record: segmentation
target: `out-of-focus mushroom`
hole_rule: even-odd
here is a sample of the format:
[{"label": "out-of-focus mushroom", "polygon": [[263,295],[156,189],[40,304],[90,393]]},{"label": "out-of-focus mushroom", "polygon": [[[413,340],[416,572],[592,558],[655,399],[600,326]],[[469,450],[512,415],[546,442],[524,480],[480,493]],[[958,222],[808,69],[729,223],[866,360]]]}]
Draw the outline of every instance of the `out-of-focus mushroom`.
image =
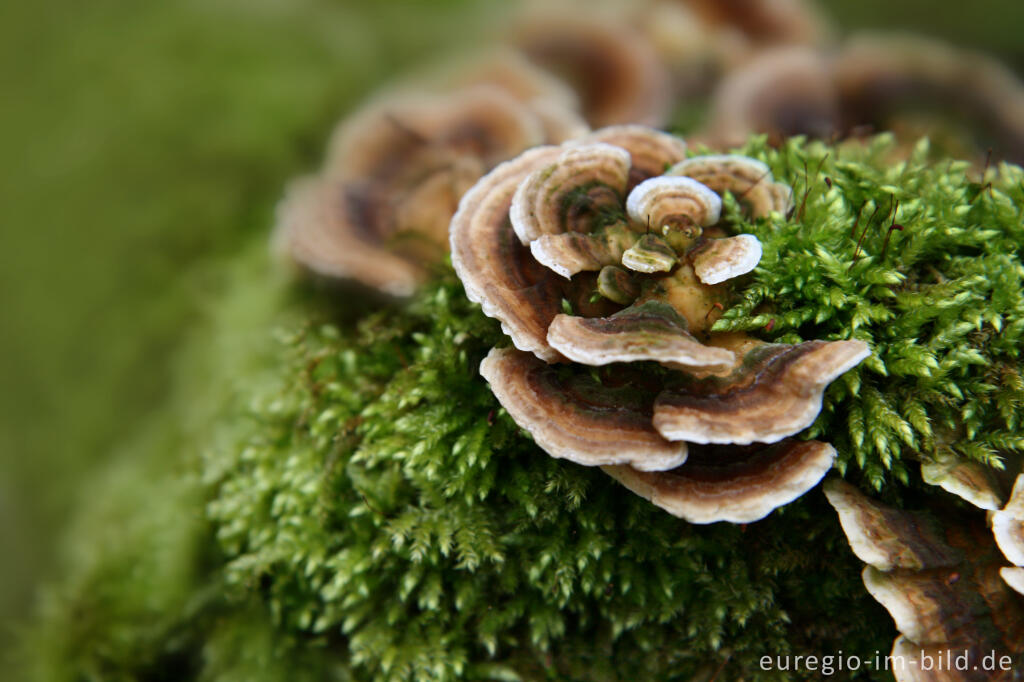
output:
[{"label": "out-of-focus mushroom", "polygon": [[574,371],[569,367],[556,368],[543,362],[531,354],[511,349],[493,349],[481,364],[480,371],[501,403],[518,425],[530,432],[538,444],[553,456],[586,465],[628,464],[639,470],[657,470],[670,469],[684,463],[687,453],[686,444],[664,440],[651,426],[651,406],[653,395],[640,390],[635,381],[639,376],[615,376],[615,385],[604,385],[586,371]]},{"label": "out-of-focus mushroom", "polygon": [[[950,112],[949,124],[968,137],[974,137],[976,147],[983,150],[990,145],[996,155],[1017,162],[1024,160],[1024,83],[1005,66],[982,54],[913,35],[862,34],[851,37],[837,55],[833,71],[843,119],[841,125],[844,131],[868,122],[879,129],[891,127],[894,118],[909,110],[927,108],[932,112]],[[973,130],[954,122],[956,116],[966,120]]]},{"label": "out-of-focus mushroom", "polygon": [[825,139],[840,129],[840,103],[827,55],[815,49],[799,46],[786,46],[763,51],[725,76],[715,89],[712,97],[708,128],[701,136],[710,146],[723,149],[739,145],[752,133],[767,133],[780,138],[801,133]]},{"label": "out-of-focus mushroom", "polygon": [[425,266],[443,257],[447,225],[460,197],[490,165],[543,141],[543,132],[537,120],[511,97],[496,88],[473,88],[456,96],[396,95],[368,106],[345,123],[335,137],[334,149],[321,178],[303,183],[289,195],[281,209],[279,228],[289,253],[301,264],[326,276],[352,278],[395,295],[409,295],[424,273]]},{"label": "out-of-focus mushroom", "polygon": [[[836,509],[855,555],[867,564],[862,577],[869,592],[890,612],[903,639],[896,642],[894,653],[910,650],[965,656],[969,663],[967,671],[942,671],[949,677],[931,676],[920,677],[921,667],[905,666],[893,670],[898,680],[974,680],[983,655],[995,651],[1019,658],[1024,649],[1024,611],[1021,600],[1000,577],[999,554],[980,518],[967,515],[941,517],[895,509],[871,500],[848,483],[836,479],[825,483],[825,494]],[[988,671],[983,679],[1012,679],[1008,677],[990,677]]]},{"label": "out-of-focus mushroom", "polygon": [[802,134],[823,138],[853,134],[863,130],[889,130],[916,138],[926,134],[960,152],[991,147],[997,156],[1020,162],[1024,157],[1024,84],[1010,70],[987,56],[915,36],[866,34],[853,36],[835,52],[790,45],[763,51],[728,73],[717,86],[712,97],[710,124],[700,138],[713,147],[725,148],[739,144],[753,132],[779,136]]},{"label": "out-of-focus mushroom", "polygon": [[590,129],[580,114],[578,97],[568,85],[548,72],[530,63],[525,56],[509,48],[496,48],[486,51],[459,55],[442,64],[432,64],[427,69],[415,72],[396,86],[396,90],[427,90],[440,93],[454,93],[481,85],[497,87],[528,107],[540,119],[547,141],[558,142],[584,136]]},{"label": "out-of-focus mushroom", "polygon": [[589,7],[584,15],[578,6],[573,12],[570,8],[538,10],[522,18],[513,32],[513,44],[537,64],[560,77],[572,86],[579,95],[584,116],[594,127],[628,123],[659,126],[666,122],[671,103],[668,74],[653,48],[621,12],[607,12]]},{"label": "out-of-focus mushroom", "polygon": [[690,446],[687,462],[678,468],[667,471],[640,471],[634,466],[604,466],[603,470],[632,491],[672,514],[693,523],[709,523],[723,521],[746,523],[761,519],[776,508],[794,500],[815,486],[832,466],[836,451],[831,445],[817,441],[788,440],[780,443],[750,447],[732,446]]},{"label": "out-of-focus mushroom", "polygon": [[735,27],[752,42],[762,44],[796,43],[809,44],[820,42],[827,33],[826,23],[811,3],[800,0],[683,0],[685,4],[697,13],[706,25]]},{"label": "out-of-focus mushroom", "polygon": [[512,52],[492,52],[475,62],[434,70],[415,81],[390,87],[345,120],[335,132],[321,175],[295,184],[280,207],[275,242],[299,264],[324,276],[353,279],[393,295],[409,295],[425,275],[427,269],[445,256],[449,223],[463,193],[494,165],[536,145],[579,137],[589,129],[575,111],[575,96],[562,84]]},{"label": "out-of-focus mushroom", "polygon": [[765,344],[748,352],[740,365],[730,375],[681,379],[681,384],[662,393],[655,403],[654,425],[661,434],[672,440],[684,440],[694,443],[748,444],[752,442],[775,442],[809,426],[820,411],[823,391],[831,381],[858,364],[871,353],[863,341],[851,340],[833,342],[811,341],[796,345]]},{"label": "out-of-focus mushroom", "polygon": [[810,3],[793,0],[653,0],[639,6],[636,12],[636,22],[671,72],[678,99],[689,101],[706,97],[720,79],[744,63],[757,61],[767,51],[781,45],[822,45],[830,33],[825,23]]}]

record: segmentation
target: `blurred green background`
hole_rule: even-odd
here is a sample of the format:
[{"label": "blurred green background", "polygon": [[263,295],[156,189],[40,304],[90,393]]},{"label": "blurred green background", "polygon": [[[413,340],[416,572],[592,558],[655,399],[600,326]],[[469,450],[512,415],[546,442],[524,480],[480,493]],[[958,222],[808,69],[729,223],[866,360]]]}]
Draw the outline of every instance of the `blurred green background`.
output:
[{"label": "blurred green background", "polygon": [[[183,0],[156,2],[43,0],[35,3],[0,3],[0,150],[0,204],[3,208],[0,279],[0,545],[7,555],[0,563],[0,644],[32,606],[34,586],[58,570],[53,541],[78,499],[90,492],[80,482],[160,408],[175,384],[174,357],[190,329],[202,323],[207,304],[224,285],[221,264],[250,237],[268,233],[276,200],[289,177],[314,168],[333,123],[358,99],[396,70],[443,50],[492,15],[497,4],[464,0],[370,3],[264,0]],[[862,27],[906,28],[989,50],[1020,69],[1024,64],[1024,4],[1020,0],[944,1],[828,0],[820,4],[844,31]]]}]

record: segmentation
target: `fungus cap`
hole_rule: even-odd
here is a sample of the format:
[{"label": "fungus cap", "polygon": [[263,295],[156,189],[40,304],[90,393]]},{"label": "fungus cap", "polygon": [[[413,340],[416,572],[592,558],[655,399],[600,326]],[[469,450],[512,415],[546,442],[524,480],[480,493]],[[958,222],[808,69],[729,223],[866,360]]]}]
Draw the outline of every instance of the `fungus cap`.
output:
[{"label": "fungus cap", "polygon": [[1017,476],[1010,499],[1004,508],[993,513],[991,518],[993,534],[1000,549],[1004,555],[1010,562],[1019,567],[1024,566],[1024,474]]},{"label": "fungus cap", "polygon": [[989,469],[976,462],[966,461],[953,456],[939,456],[921,463],[921,475],[925,483],[938,486],[979,508],[987,510],[999,510],[1003,504],[1003,496]]},{"label": "fungus cap", "polygon": [[792,206],[792,190],[788,185],[774,181],[771,171],[762,161],[739,155],[705,155],[690,158],[675,164],[664,173],[668,176],[682,176],[691,178],[720,194],[729,191],[741,202],[749,206],[753,217],[760,217],[775,213],[786,215]]},{"label": "fungus cap", "polygon": [[298,183],[287,195],[279,211],[274,243],[296,262],[314,272],[330,277],[350,278],[398,297],[411,294],[430,266],[445,257],[449,223],[461,197],[489,167],[543,141],[545,133],[537,117],[521,102],[494,85],[476,85],[447,95],[395,90],[379,97],[349,117],[337,128],[324,169],[317,179]]},{"label": "fungus cap", "polygon": [[276,211],[274,248],[320,276],[351,278],[393,296],[401,297],[411,295],[420,280],[419,269],[388,250],[358,237],[359,207],[367,205],[358,186],[345,190],[314,176],[292,181]]},{"label": "fungus cap", "polygon": [[549,165],[539,168],[525,178],[516,189],[510,209],[510,218],[514,229],[522,243],[527,244],[545,234],[558,234],[570,230],[566,223],[575,195],[583,193],[582,199],[588,207],[595,202],[589,194],[594,190],[606,190],[603,199],[621,202],[627,184],[631,161],[629,153],[621,148],[602,143],[569,146]]},{"label": "fungus cap", "polygon": [[655,361],[674,367],[719,370],[731,366],[736,356],[727,349],[704,345],[688,332],[685,320],[667,304],[655,301],[631,306],[606,318],[588,318],[558,314],[548,329],[548,343],[571,361],[597,366],[618,362]]},{"label": "fungus cap", "polygon": [[930,110],[953,113],[951,120],[961,119],[976,127],[975,144],[980,150],[993,139],[996,157],[1006,157],[1018,163],[1024,160],[1024,82],[1007,67],[982,53],[956,47],[923,37],[897,33],[867,33],[851,35],[835,58],[833,76],[848,128],[861,123],[883,123],[901,108],[919,108],[923,100],[931,105]]},{"label": "fungus cap", "polygon": [[920,570],[954,566],[962,560],[961,554],[947,544],[937,523],[930,517],[889,508],[871,501],[853,486],[839,479],[831,479],[823,485],[826,497],[838,514],[841,525],[853,552],[863,562],[881,571],[900,569]]},{"label": "fungus cap", "polygon": [[703,284],[714,285],[748,273],[754,269],[760,261],[762,254],[762,247],[760,242],[754,235],[743,234],[733,237],[709,241],[708,246],[694,255],[694,271]]},{"label": "fungus cap", "polygon": [[[1020,598],[1009,587],[1001,574],[999,553],[987,530],[976,515],[960,514],[947,510],[941,516],[895,509],[869,499],[854,487],[840,480],[825,483],[826,496],[839,513],[843,529],[858,557],[869,562],[861,576],[870,594],[888,610],[903,638],[919,650],[966,652],[972,657],[993,650],[1016,654],[1024,653],[1024,612]],[[897,679],[919,679],[911,676]],[[958,680],[974,677],[952,677]]]},{"label": "fungus cap", "polygon": [[713,376],[691,381],[678,388],[665,390],[655,402],[654,424],[661,434],[671,440],[685,440],[692,443],[729,443],[774,442],[810,426],[820,411],[823,392],[830,382],[856,365],[871,353],[866,343],[856,340],[830,342],[811,341],[792,346],[780,344],[764,344],[747,353],[742,363],[726,376]]},{"label": "fungus cap", "polygon": [[721,198],[707,186],[691,178],[660,176],[645,180],[636,186],[629,194],[626,201],[626,209],[629,217],[637,223],[648,227],[657,233],[664,226],[682,219],[687,219],[696,225],[703,227],[719,222],[722,205]]},{"label": "fungus cap", "polygon": [[596,381],[587,372],[575,372],[566,377],[560,376],[559,370],[522,351],[495,348],[482,362],[480,370],[499,401],[516,423],[531,434],[539,446],[552,456],[589,466],[617,464],[627,464],[642,470],[661,470],[675,468],[686,460],[687,444],[666,442],[650,424],[650,398],[628,385],[611,389]]},{"label": "fungus cap", "polygon": [[710,125],[706,135],[713,146],[723,148],[739,145],[753,132],[785,137],[802,134],[825,139],[841,128],[839,95],[834,81],[829,57],[820,51],[800,46],[784,46],[762,51],[725,76],[712,95]]},{"label": "fungus cap", "polygon": [[631,161],[629,190],[644,179],[660,175],[668,168],[686,158],[687,144],[681,137],[645,126],[634,124],[624,124],[604,127],[589,133],[580,140],[579,144],[604,143],[626,150],[630,155]]},{"label": "fungus cap", "polygon": [[450,231],[452,262],[470,300],[481,304],[484,313],[501,321],[502,329],[519,349],[535,353],[539,358],[549,361],[559,360],[560,356],[547,342],[547,328],[560,310],[560,297],[555,288],[555,273],[534,263],[512,230],[508,215],[513,195],[521,181],[537,168],[554,160],[562,151],[557,147],[537,147],[496,167],[464,195],[452,220]]},{"label": "fungus cap", "polygon": [[513,44],[535,63],[563,78],[578,93],[585,118],[595,127],[632,123],[658,127],[667,122],[671,104],[668,72],[647,40],[621,16],[591,10],[583,17],[579,11],[563,12],[547,10],[524,17],[514,29]]},{"label": "fungus cap", "polygon": [[[672,471],[644,472],[629,466],[605,466],[604,471],[635,493],[672,514],[693,523],[710,523],[720,521],[747,523],[761,519],[775,509],[796,499],[815,486],[832,466],[836,451],[831,445],[816,441],[787,440],[781,443],[746,449],[742,456],[732,457],[712,449],[691,447],[689,462]],[[707,454],[701,458],[702,449]]]}]

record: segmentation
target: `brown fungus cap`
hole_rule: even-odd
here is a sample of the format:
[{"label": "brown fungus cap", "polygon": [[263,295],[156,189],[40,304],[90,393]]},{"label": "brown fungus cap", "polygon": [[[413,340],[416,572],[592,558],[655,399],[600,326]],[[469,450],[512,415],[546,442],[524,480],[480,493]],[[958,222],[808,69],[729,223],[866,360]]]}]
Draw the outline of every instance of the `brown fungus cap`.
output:
[{"label": "brown fungus cap", "polygon": [[[292,182],[277,209],[276,229],[274,237],[275,247],[311,271],[325,276],[350,278],[393,296],[408,296],[414,291],[422,276],[421,269],[383,245],[384,240],[372,232],[370,240],[361,237],[358,227],[366,224],[379,225],[390,221],[391,210],[367,186],[356,184],[347,187],[324,182],[318,178],[309,177]],[[430,243],[420,245],[430,251]],[[377,217],[386,213],[389,218]]]},{"label": "brown fungus cap", "polygon": [[432,166],[450,164],[454,158],[475,158],[484,170],[527,149],[544,142],[543,128],[524,104],[498,86],[481,84],[453,92],[438,93],[409,91],[393,91],[380,96],[346,119],[333,134],[323,175],[333,179],[367,181],[378,183],[401,182],[407,178],[421,176]]},{"label": "brown fungus cap", "polygon": [[712,93],[708,129],[703,136],[712,147],[725,148],[741,145],[752,133],[767,133],[774,139],[800,134],[826,139],[841,128],[840,102],[833,76],[829,57],[823,52],[806,47],[786,46],[763,51],[725,76]]},{"label": "brown fungus cap", "polygon": [[752,216],[756,218],[775,213],[786,215],[792,207],[792,190],[787,184],[775,182],[770,170],[766,164],[751,158],[732,154],[718,154],[693,157],[675,164],[664,173],[668,176],[682,176],[691,178],[720,194],[729,191],[739,201],[748,207]]},{"label": "brown fungus cap", "polygon": [[538,169],[525,178],[516,190],[510,209],[510,218],[514,229],[522,242],[527,244],[545,234],[557,234],[570,231],[582,232],[589,231],[590,224],[578,225],[577,220],[590,222],[601,216],[603,209],[614,209],[622,203],[631,163],[630,154],[621,148],[601,143],[566,147],[551,164]]},{"label": "brown fungus cap", "polygon": [[548,72],[534,65],[523,55],[509,48],[495,48],[485,51],[475,51],[457,56],[442,64],[433,64],[404,80],[397,88],[420,90],[428,86],[432,91],[454,93],[470,88],[483,85],[497,87],[528,107],[541,123],[547,142],[558,142],[581,137],[590,130],[579,112],[578,97],[569,86]]},{"label": "brown fungus cap", "polygon": [[[608,142],[619,138],[649,164],[677,165],[684,148],[659,133],[630,125],[555,147],[539,147],[495,168],[465,194],[451,225],[452,261],[470,299],[499,320],[517,350],[494,350],[480,367],[502,406],[551,455],[584,464],[608,466],[618,479],[671,512],[697,522],[754,520],[803,493],[822,477],[836,455],[829,444],[779,440],[809,425],[819,413],[824,386],[869,354],[862,341],[813,341],[795,346],[767,344],[740,334],[716,334],[710,329],[729,301],[731,281],[759,260],[760,244],[750,236],[728,237],[728,223],[721,220],[721,195],[689,176],[649,177],[635,166],[633,151]],[[725,161],[715,162],[722,192],[772,186],[773,180],[754,163]],[[699,448],[699,456],[682,464],[689,442],[715,444]],[[661,370],[643,361],[660,362]]]},{"label": "brown fungus cap", "polygon": [[836,57],[833,71],[846,129],[865,123],[888,128],[893,118],[908,109],[920,109],[922,102],[929,104],[932,113],[948,112],[950,124],[956,126],[955,119],[963,119],[974,128],[975,145],[983,150],[986,138],[992,138],[995,156],[1018,162],[1024,161],[1024,83],[1009,69],[993,59],[982,54],[913,35],[865,33],[851,37]]},{"label": "brown fungus cap", "polygon": [[934,518],[923,514],[895,509],[870,501],[857,488],[836,478],[825,483],[824,488],[826,496],[839,515],[840,522],[855,555],[866,563],[882,571],[890,571],[894,569],[924,570],[954,566],[964,559],[961,553],[946,544],[941,527]]},{"label": "brown fungus cap", "polygon": [[470,300],[481,304],[484,313],[501,321],[503,330],[519,349],[535,353],[541,360],[556,361],[561,357],[546,341],[548,326],[561,309],[557,275],[534,261],[528,249],[522,245],[514,233],[508,215],[515,189],[532,171],[555,159],[562,152],[558,147],[537,147],[496,167],[463,196],[450,227],[452,262]]},{"label": "brown fungus cap", "polygon": [[512,226],[523,243],[528,244],[536,261],[567,279],[582,271],[600,271],[603,267],[618,263],[637,237],[623,218],[621,206],[631,167],[630,154],[624,149],[603,143],[563,145],[563,151],[552,163],[534,171],[518,186],[509,209]]},{"label": "brown fungus cap", "polygon": [[668,304],[656,301],[633,305],[606,318],[587,318],[562,314],[557,315],[548,329],[548,343],[572,361],[595,366],[619,362],[631,362],[641,360],[653,360],[679,368],[695,368],[717,370],[729,367],[734,363],[734,354],[727,349],[704,345],[689,333],[686,321]]},{"label": "brown fungus cap", "polygon": [[625,150],[629,153],[631,161],[629,181],[627,192],[644,180],[661,174],[668,168],[686,158],[687,146],[682,138],[643,125],[626,124],[605,127],[589,133],[580,140],[581,144],[596,143],[605,143]]},{"label": "brown fungus cap", "polygon": [[808,427],[820,411],[823,391],[829,383],[870,355],[868,345],[861,341],[851,340],[834,342],[810,341],[793,346],[782,344],[764,344],[747,353],[739,366],[727,375],[688,380],[676,388],[670,388],[660,395],[655,404],[654,425],[666,438],[697,443],[729,443],[774,442]]},{"label": "brown fungus cap", "polygon": [[604,471],[635,493],[672,514],[693,523],[710,523],[720,521],[743,523],[759,520],[775,509],[799,497],[816,485],[832,466],[836,451],[831,445],[817,441],[788,440],[774,445],[747,447],[691,446],[687,463],[670,471],[645,472],[626,465],[604,467]]},{"label": "brown fungus cap", "polygon": [[[825,483],[826,496],[837,511],[854,553],[867,564],[862,577],[869,592],[890,612],[905,642],[897,641],[897,651],[916,650],[937,653],[965,654],[977,665],[984,654],[995,651],[1019,658],[1024,649],[1024,604],[1000,577],[1000,556],[980,517],[964,514],[937,515],[899,510],[871,500],[849,484],[837,479]],[[951,677],[914,677],[921,669],[912,667],[895,671],[898,680],[965,680],[1001,678],[971,676],[969,672],[946,671]]]},{"label": "brown fungus cap", "polygon": [[707,247],[696,252],[693,258],[694,272],[703,284],[713,285],[746,274],[753,270],[761,260],[762,248],[760,241],[752,235],[743,234],[733,237],[708,241]]},{"label": "brown fungus cap", "polygon": [[827,26],[813,4],[804,0],[677,0],[692,8],[709,26],[722,25],[738,28],[751,42],[766,44],[789,43],[818,43],[827,35]]},{"label": "brown fungus cap", "polygon": [[992,514],[992,530],[998,546],[1006,558],[1016,566],[1020,567],[1024,566],[1024,473],[1016,479],[1010,499],[1004,508]]},{"label": "brown fungus cap", "polygon": [[725,148],[741,144],[751,133],[766,133],[775,138],[803,134],[825,139],[873,130],[892,130],[900,136],[917,138],[926,135],[949,146],[959,155],[991,146],[996,157],[1018,162],[1024,159],[1024,83],[1006,67],[982,54],[913,35],[867,33],[853,36],[833,51],[788,45],[761,51],[726,75],[713,91],[709,127],[701,137],[714,147]]},{"label": "brown fungus cap", "polygon": [[651,45],[623,16],[596,11],[581,12],[577,7],[576,11],[556,10],[538,11],[522,19],[514,30],[513,44],[535,63],[562,78],[577,91],[585,118],[595,127],[629,123],[656,126],[666,124],[671,105],[668,74]]},{"label": "brown fungus cap", "polygon": [[541,361],[533,355],[512,349],[492,349],[479,368],[498,399],[518,425],[530,432],[537,443],[550,455],[586,465],[627,464],[642,470],[660,470],[673,468],[686,460],[687,444],[666,442],[651,426],[651,397],[626,382],[616,387],[602,384],[585,371],[574,371],[569,367],[556,368]]},{"label": "brown fungus cap", "polygon": [[951,455],[939,455],[932,459],[921,463],[921,475],[925,483],[938,486],[950,493],[955,495],[979,508],[987,510],[998,510],[1003,504],[1003,494],[992,471],[980,463],[961,459]]},{"label": "brown fungus cap", "polygon": [[515,99],[494,86],[478,86],[446,96],[417,93],[395,93],[371,103],[342,124],[335,136],[332,152],[320,177],[296,184],[280,207],[276,240],[295,261],[317,273],[330,277],[351,278],[396,296],[411,294],[430,264],[441,260],[446,252],[448,224],[462,194],[493,164],[543,141],[543,128],[533,114]]}]

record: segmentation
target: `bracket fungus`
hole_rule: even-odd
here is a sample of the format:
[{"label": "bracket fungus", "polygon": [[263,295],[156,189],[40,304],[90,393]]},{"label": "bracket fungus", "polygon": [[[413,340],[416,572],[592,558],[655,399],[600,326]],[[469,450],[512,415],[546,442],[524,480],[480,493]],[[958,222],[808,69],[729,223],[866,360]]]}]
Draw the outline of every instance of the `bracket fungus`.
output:
[{"label": "bracket fungus", "polygon": [[521,58],[502,53],[475,64],[473,68],[422,80],[434,90],[402,86],[381,95],[345,120],[335,132],[324,167],[318,176],[299,180],[291,186],[278,211],[277,242],[298,264],[327,277],[350,278],[395,296],[411,295],[430,265],[445,257],[448,225],[463,193],[496,164],[544,142],[562,142],[589,130],[575,112],[573,94]]},{"label": "bracket fungus", "polygon": [[[997,155],[1020,163],[1024,158],[1024,83],[1009,68],[981,53],[912,35],[864,33],[852,36],[837,55],[832,69],[846,128],[865,123],[893,129],[894,119],[906,119],[909,112],[920,111],[923,103],[929,105],[931,112],[925,126],[961,138],[981,150],[990,144]],[[912,134],[921,135],[921,130],[911,130]]]},{"label": "bracket fungus", "polygon": [[1006,569],[1010,577],[1007,581],[1019,592],[1024,592],[1020,588],[1020,567],[1024,567],[1024,475],[1019,475],[1015,483],[1012,494],[1005,507],[993,513],[991,519],[993,533],[997,544],[1004,555],[1017,569]]},{"label": "bracket fungus", "polygon": [[981,509],[992,511],[997,510],[1003,505],[1004,496],[993,470],[977,462],[966,460],[947,454],[921,463],[921,476],[925,483],[935,485]]},{"label": "bracket fungus", "polygon": [[579,96],[584,116],[591,125],[598,126],[632,123],[657,126],[667,122],[671,104],[668,72],[653,47],[642,33],[632,26],[626,17],[587,5],[585,17],[578,7],[534,11],[522,17],[514,28],[512,44],[535,63],[558,76],[572,86]]},{"label": "bracket fungus", "polygon": [[[894,643],[893,655],[904,664],[892,669],[898,682],[917,680],[947,680],[1014,679],[1010,670],[1000,677],[990,670],[979,676],[981,656],[993,652],[1012,656],[1018,666],[1024,654],[1024,603],[1001,577],[1001,556],[981,519],[964,515],[944,517],[892,508],[869,499],[853,486],[838,479],[825,482],[825,494],[837,512],[854,554],[867,564],[862,575],[866,588],[889,612],[901,634]],[[951,656],[966,656],[969,662],[966,671],[946,670],[925,674],[916,658],[922,653],[931,655],[949,652]]]},{"label": "bracket fungus", "polygon": [[[679,138],[637,126],[607,128],[562,145],[536,148],[494,169],[464,195],[450,228],[452,260],[469,298],[501,322],[515,349],[493,350],[480,368],[504,408],[549,454],[583,464],[607,466],[611,475],[667,511],[697,523],[754,521],[813,487],[829,468],[836,452],[828,444],[787,439],[810,425],[818,413],[826,385],[869,355],[868,345],[856,340],[810,341],[794,345],[765,343],[742,335],[713,333],[710,326],[729,300],[734,279],[753,269],[760,258],[760,243],[752,235],[732,235],[722,215],[722,196],[730,191],[754,220],[787,213],[792,194],[758,161],[733,156],[685,157],[685,145]],[[688,451],[688,444],[715,444]]]},{"label": "bracket fungus", "polygon": [[827,33],[825,22],[812,4],[803,0],[683,0],[684,4],[692,8],[708,26],[729,26],[737,29],[752,42],[768,44],[785,43],[819,43]]},{"label": "bracket fungus", "polygon": [[765,50],[725,75],[713,92],[709,128],[703,136],[714,147],[727,147],[738,144],[753,132],[785,136],[805,134],[823,139],[854,134],[864,129],[891,130],[909,143],[927,135],[962,156],[991,145],[997,156],[1020,162],[1024,155],[1024,84],[1011,71],[985,55],[914,36],[874,34],[853,35],[837,49],[829,51],[800,45],[785,45]]}]

